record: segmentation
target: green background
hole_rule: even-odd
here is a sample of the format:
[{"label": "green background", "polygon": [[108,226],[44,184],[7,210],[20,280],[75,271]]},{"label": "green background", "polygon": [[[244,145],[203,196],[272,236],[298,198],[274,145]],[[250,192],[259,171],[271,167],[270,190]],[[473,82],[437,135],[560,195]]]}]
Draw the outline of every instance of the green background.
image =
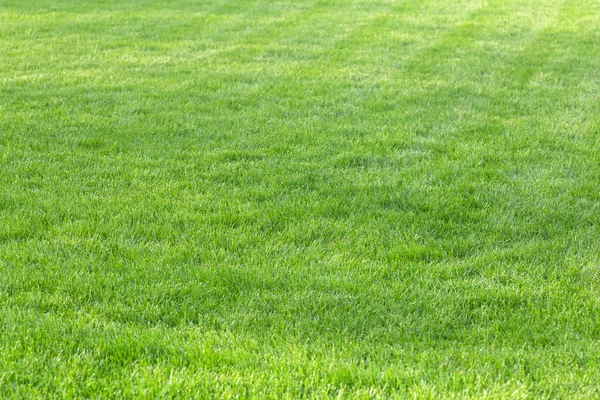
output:
[{"label": "green background", "polygon": [[600,5],[597,1],[521,0],[318,0],[34,1],[0,0],[0,397],[187,398],[298,398],[599,397],[600,375]]}]

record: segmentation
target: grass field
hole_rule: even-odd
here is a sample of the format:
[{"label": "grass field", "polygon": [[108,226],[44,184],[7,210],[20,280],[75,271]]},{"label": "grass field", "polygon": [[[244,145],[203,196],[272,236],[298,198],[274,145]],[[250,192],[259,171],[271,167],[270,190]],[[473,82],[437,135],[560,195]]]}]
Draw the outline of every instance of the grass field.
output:
[{"label": "grass field", "polygon": [[5,398],[449,398],[600,398],[600,5],[597,1],[539,0],[0,0],[0,397]]}]

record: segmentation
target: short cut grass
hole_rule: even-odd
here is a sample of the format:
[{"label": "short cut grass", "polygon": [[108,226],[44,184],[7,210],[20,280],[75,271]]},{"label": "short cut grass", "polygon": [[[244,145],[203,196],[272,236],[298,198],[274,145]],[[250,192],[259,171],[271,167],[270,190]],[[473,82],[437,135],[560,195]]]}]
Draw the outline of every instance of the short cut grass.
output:
[{"label": "short cut grass", "polygon": [[597,1],[539,0],[0,0],[0,396],[4,398],[471,398],[600,398],[600,5]]}]

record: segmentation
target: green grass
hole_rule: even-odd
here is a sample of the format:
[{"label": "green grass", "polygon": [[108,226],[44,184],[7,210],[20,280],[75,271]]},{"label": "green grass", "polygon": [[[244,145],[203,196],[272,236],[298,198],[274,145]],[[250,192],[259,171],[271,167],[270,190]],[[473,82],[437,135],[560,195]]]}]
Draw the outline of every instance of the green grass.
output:
[{"label": "green grass", "polygon": [[592,0],[155,0],[0,0],[0,398],[327,398],[484,398],[600,398],[600,4]]}]

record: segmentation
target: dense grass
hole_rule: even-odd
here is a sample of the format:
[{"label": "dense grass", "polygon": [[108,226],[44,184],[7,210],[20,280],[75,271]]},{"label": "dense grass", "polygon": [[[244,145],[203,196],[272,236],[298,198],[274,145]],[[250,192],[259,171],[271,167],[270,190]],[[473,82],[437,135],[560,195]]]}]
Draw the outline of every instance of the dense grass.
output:
[{"label": "dense grass", "polygon": [[380,398],[393,397],[600,397],[600,3],[590,0],[428,0],[186,0],[70,1],[0,0],[0,397],[255,397],[260,398],[303,397]]}]

